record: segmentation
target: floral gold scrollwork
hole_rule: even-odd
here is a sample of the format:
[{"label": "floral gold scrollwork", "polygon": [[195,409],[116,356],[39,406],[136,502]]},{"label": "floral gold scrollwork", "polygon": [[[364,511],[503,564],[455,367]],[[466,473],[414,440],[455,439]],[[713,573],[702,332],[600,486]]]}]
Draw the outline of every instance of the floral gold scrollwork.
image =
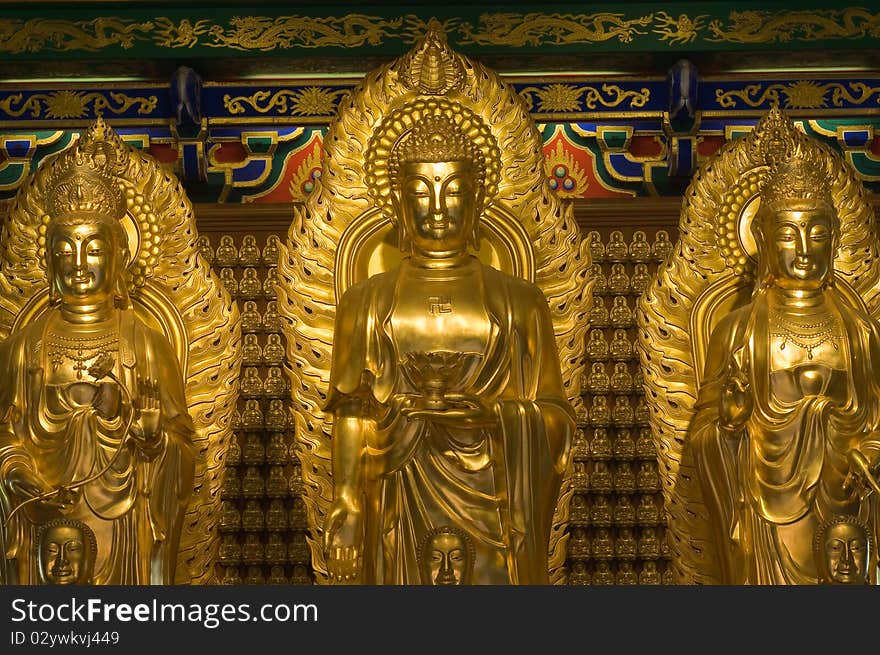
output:
[{"label": "floral gold scrollwork", "polygon": [[329,89],[313,86],[299,89],[283,89],[273,93],[267,90],[260,90],[249,96],[232,96],[228,94],[223,96],[224,109],[234,115],[246,113],[246,104],[260,114],[274,113],[283,115],[306,116],[326,116],[334,114],[337,101],[350,91],[343,89]]},{"label": "floral gold scrollwork", "polygon": [[0,101],[0,111],[11,117],[17,118],[27,114],[32,118],[60,119],[81,118],[89,114],[95,115],[105,111],[121,115],[136,105],[138,115],[148,115],[154,111],[158,101],[157,96],[132,97],[120,92],[109,92],[106,96],[98,92],[84,92],[69,90],[63,90],[46,94],[34,94],[25,99],[22,93],[13,94]]},{"label": "floral gold scrollwork", "polygon": [[765,86],[758,84],[752,84],[736,90],[726,91],[720,89],[716,91],[716,100],[720,106],[727,109],[735,108],[739,101],[751,108],[760,107],[766,103],[782,103],[785,108],[790,109],[824,108],[829,106],[828,93],[831,92],[830,103],[836,107],[841,107],[846,103],[861,105],[873,99],[876,94],[880,94],[880,87],[871,87],[862,82],[838,83],[838,82],[822,84],[812,81],[802,80],[785,84],[776,83]]},{"label": "floral gold scrollwork", "polygon": [[636,35],[643,35],[647,32],[640,29],[650,25],[652,18],[651,14],[627,20],[622,13],[603,12],[592,14],[549,14],[537,13],[521,14],[509,13],[487,14],[481,16],[478,28],[467,22],[458,26],[462,44],[524,46],[537,46],[545,44],[559,45],[590,42],[603,42],[615,39],[623,43],[631,42]]},{"label": "floral gold scrollwork", "polygon": [[852,7],[841,10],[767,11],[731,11],[730,22],[726,24],[719,20],[711,20],[708,27],[713,36],[705,37],[707,41],[750,44],[801,41],[815,41],[831,39],[854,39],[880,36],[880,13],[857,7]]},{"label": "floral gold scrollwork", "polygon": [[520,95],[525,101],[531,111],[535,111],[532,93],[537,99],[537,112],[554,112],[575,111],[579,109],[583,98],[583,103],[586,109],[594,109],[599,105],[610,108],[617,107],[624,103],[628,100],[629,108],[640,108],[645,106],[650,99],[650,90],[646,87],[638,91],[622,89],[619,85],[604,84],[599,88],[585,85],[581,86],[570,84],[549,84],[541,87],[534,86],[526,87],[520,91]]}]

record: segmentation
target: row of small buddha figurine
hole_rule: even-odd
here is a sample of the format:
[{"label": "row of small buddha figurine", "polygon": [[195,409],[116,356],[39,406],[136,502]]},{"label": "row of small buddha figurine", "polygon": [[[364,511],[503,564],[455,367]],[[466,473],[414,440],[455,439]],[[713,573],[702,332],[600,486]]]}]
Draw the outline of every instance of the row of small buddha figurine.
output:
[{"label": "row of small buddha figurine", "polygon": [[[629,328],[634,326],[635,314],[629,303],[628,297],[623,295],[607,296],[595,295],[589,314],[589,323],[592,328]],[[609,298],[611,299],[611,309],[606,305]]]},{"label": "row of small buddha figurine", "polygon": [[626,242],[622,231],[614,230],[609,235],[609,242],[603,243],[601,234],[597,231],[590,231],[587,236],[589,243],[591,258],[594,263],[601,262],[614,262],[659,263],[665,260],[672,249],[673,245],[667,230],[658,230],[655,234],[654,241],[649,244],[646,233],[642,230],[634,230],[630,244]]},{"label": "row of small buddha figurine", "polygon": [[305,530],[291,533],[270,532],[264,535],[256,532],[245,533],[241,539],[237,533],[225,533],[221,535],[217,562],[224,565],[253,564],[262,564],[309,563],[311,554],[306,538]]},{"label": "row of small buddha figurine", "polygon": [[662,508],[662,500],[652,493],[634,494],[618,494],[613,496],[607,493],[589,496],[583,493],[575,493],[571,499],[569,521],[571,528],[578,526],[610,527],[655,526],[665,526],[666,520],[665,512]]},{"label": "row of small buddha figurine", "polygon": [[234,269],[228,267],[224,267],[219,270],[220,280],[233,299],[250,300],[264,299],[272,300],[276,299],[277,269],[273,267],[266,269],[266,276],[261,281],[256,268],[252,267],[245,268],[240,278],[236,276]]},{"label": "row of small buddha figurine", "polygon": [[261,312],[257,302],[253,300],[246,300],[240,305],[241,325],[242,333],[246,335],[254,333],[282,334],[281,321],[277,308],[277,300],[271,300],[265,303],[265,309]]},{"label": "row of small buddha figurine", "polygon": [[276,564],[269,567],[268,573],[264,572],[264,566],[254,565],[247,566],[243,576],[239,566],[221,566],[219,576],[220,584],[229,586],[238,585],[313,585],[313,580],[306,565],[302,564],[296,564],[291,567],[292,572],[288,573],[284,565]]},{"label": "row of small buddha figurine", "polygon": [[276,333],[267,334],[265,344],[261,345],[259,336],[254,333],[243,334],[242,347],[242,363],[246,366],[282,366],[286,354],[281,335]]},{"label": "row of small buddha figurine", "polygon": [[253,465],[242,467],[233,467],[227,466],[221,490],[222,499],[251,498],[280,498],[301,496],[304,491],[301,465],[297,463],[291,466],[291,471],[289,475],[285,466],[272,464],[265,467]]},{"label": "row of small buddha figurine", "polygon": [[657,462],[657,454],[650,428],[642,427],[636,432],[629,428],[622,428],[615,430],[604,427],[596,427],[591,429],[591,436],[587,437],[587,428],[579,427],[576,432],[572,448],[572,456],[575,461],[609,460],[611,459],[624,461],[633,460],[645,460]]},{"label": "row of small buddha figurine", "polygon": [[622,263],[611,263],[610,272],[606,275],[603,264],[595,263],[591,269],[591,279],[593,283],[592,291],[593,295],[632,296],[638,296],[648,287],[652,278],[648,264],[644,263],[635,264],[631,275],[627,273],[626,265]]},{"label": "row of small buddha figurine", "polygon": [[[271,464],[286,464],[295,459],[294,445],[289,442],[284,432],[270,432],[266,438],[263,433],[255,430],[234,435],[226,455],[226,466],[233,466]],[[263,443],[265,437],[267,443]]]},{"label": "row of small buddha figurine", "polygon": [[601,328],[593,328],[588,332],[586,348],[588,361],[628,361],[637,360],[638,356],[634,337],[630,337],[626,329],[620,328],[614,330],[609,344],[605,331]]},{"label": "row of small buddha figurine", "polygon": [[615,361],[610,376],[607,364],[601,360],[592,363],[582,376],[580,381],[582,394],[590,394],[603,395],[610,392],[617,395],[643,395],[643,377],[640,369],[637,365],[635,374],[631,374],[629,362],[623,361]]},{"label": "row of small buddha figurine", "polygon": [[247,399],[252,398],[286,398],[288,394],[288,384],[280,366],[269,366],[265,377],[261,376],[259,368],[252,366],[247,366],[242,369],[240,384],[240,396]]},{"label": "row of small buddha figurine", "polygon": [[652,526],[637,527],[595,527],[573,526],[570,531],[567,550],[569,560],[596,560],[607,559],[622,560],[627,559],[654,560],[667,559],[672,556],[667,542],[664,528]]},{"label": "row of small buddha figurine", "polygon": [[656,461],[641,460],[635,465],[628,461],[617,462],[611,466],[607,460],[597,460],[591,464],[583,461],[574,461],[571,482],[573,489],[577,491],[590,491],[600,493],[605,493],[613,491],[620,493],[633,493],[637,491],[647,493],[656,493],[660,491],[660,482]]},{"label": "row of small buddha figurine", "polygon": [[222,235],[215,251],[209,236],[203,233],[197,240],[197,246],[201,255],[210,263],[218,268],[229,267],[256,267],[260,266],[271,267],[277,266],[279,251],[279,237],[273,234],[268,236],[262,249],[258,246],[256,236],[249,234],[242,235],[241,246],[236,246],[234,237],[230,235]]},{"label": "row of small buddha figurine", "polygon": [[643,396],[638,396],[634,406],[630,395],[613,395],[613,404],[609,402],[609,396],[603,395],[596,395],[591,397],[591,404],[584,403],[579,413],[578,423],[582,425],[589,425],[593,427],[606,427],[612,425],[623,428],[635,426],[649,426],[650,411]]},{"label": "row of small buddha figurine", "polygon": [[289,411],[281,398],[274,398],[268,401],[268,405],[264,411],[260,401],[254,397],[244,401],[243,409],[234,411],[231,420],[231,426],[233,430],[242,432],[253,431],[261,431],[265,429],[280,431],[292,425]]},{"label": "row of small buddha figurine", "polygon": [[573,586],[596,585],[674,585],[672,568],[668,565],[662,568],[661,563],[653,560],[649,560],[642,562],[634,562],[630,560],[623,560],[614,564],[608,560],[597,560],[591,567],[586,561],[578,561],[572,562],[568,577],[568,584]]},{"label": "row of small buddha figurine", "polygon": [[222,502],[218,528],[221,533],[235,532],[285,532],[289,530],[298,531],[306,530],[308,526],[304,501],[301,497],[296,497],[288,504],[282,499],[276,498],[263,501],[252,499],[244,501],[242,507],[242,501],[226,500]]}]

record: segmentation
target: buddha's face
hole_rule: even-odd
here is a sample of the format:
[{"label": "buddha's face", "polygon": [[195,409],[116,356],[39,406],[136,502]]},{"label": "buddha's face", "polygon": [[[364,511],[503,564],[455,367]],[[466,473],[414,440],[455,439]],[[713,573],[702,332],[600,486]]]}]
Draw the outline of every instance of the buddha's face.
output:
[{"label": "buddha's face", "polygon": [[479,193],[475,183],[472,165],[467,160],[435,163],[405,163],[402,168],[399,202],[403,225],[415,253],[429,255],[464,251],[473,236],[479,203]]},{"label": "buddha's face", "polygon": [[784,209],[776,212],[772,219],[765,219],[761,227],[764,237],[768,269],[778,287],[791,289],[819,289],[833,271],[834,243],[833,221],[830,207],[816,206],[802,209]]},{"label": "buddha's face", "polygon": [[468,553],[465,542],[460,535],[452,533],[439,533],[432,536],[426,547],[428,560],[427,561],[431,583],[435,585],[459,585],[464,583],[468,564]]},{"label": "buddha's face", "polygon": [[121,260],[127,256],[120,257],[119,245],[115,241],[110,227],[104,223],[96,222],[71,225],[60,224],[52,228],[48,252],[51,259],[52,281],[64,304],[92,304],[102,301],[111,295],[120,271]]},{"label": "buddha's face", "polygon": [[868,543],[867,536],[860,526],[849,523],[838,523],[830,526],[826,531],[824,537],[824,563],[827,574],[831,582],[839,584],[860,584],[865,583],[868,557]]},{"label": "buddha's face", "polygon": [[45,529],[40,544],[40,564],[42,576],[47,584],[60,585],[88,584],[95,556],[91,551],[91,543],[79,528],[69,525],[55,525]]}]

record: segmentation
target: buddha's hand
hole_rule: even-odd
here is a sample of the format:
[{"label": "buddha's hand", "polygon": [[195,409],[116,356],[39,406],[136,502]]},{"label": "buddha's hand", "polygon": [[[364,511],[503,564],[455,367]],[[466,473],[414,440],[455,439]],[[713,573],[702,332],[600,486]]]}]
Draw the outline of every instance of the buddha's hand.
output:
[{"label": "buddha's hand", "polygon": [[730,434],[739,432],[750,416],[753,409],[753,400],[750,387],[748,366],[740,366],[735,357],[731,356],[728,365],[725,377],[722,383],[719,401],[719,425],[722,430]]},{"label": "buddha's hand", "polygon": [[356,583],[360,575],[362,563],[361,545],[364,539],[363,513],[360,502],[355,494],[341,493],[336,495],[327,515],[324,527],[324,548],[331,583],[352,584]]},{"label": "buddha's hand", "polygon": [[446,393],[445,398],[452,406],[442,409],[434,409],[411,407],[406,407],[400,411],[408,420],[423,420],[443,424],[451,427],[488,428],[498,425],[499,419],[494,406],[488,404],[480,397],[472,394],[462,393]]},{"label": "buddha's hand", "polygon": [[158,380],[138,377],[138,395],[135,401],[135,420],[132,426],[132,437],[136,445],[148,455],[155,454],[161,445],[162,429],[162,418],[159,394]]}]

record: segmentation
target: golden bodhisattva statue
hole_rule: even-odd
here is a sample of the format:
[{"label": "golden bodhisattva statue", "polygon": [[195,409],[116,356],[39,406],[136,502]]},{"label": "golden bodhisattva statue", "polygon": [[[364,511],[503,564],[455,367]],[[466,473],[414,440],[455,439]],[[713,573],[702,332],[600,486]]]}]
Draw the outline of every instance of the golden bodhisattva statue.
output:
[{"label": "golden bodhisattva statue", "polygon": [[[216,292],[217,285],[195,259],[195,241],[171,246],[185,249],[193,279],[178,297],[192,304],[178,307],[162,298],[162,288],[148,279],[160,264],[162,219],[192,219],[191,215],[164,216],[160,210],[164,200],[177,201],[167,189],[151,202],[126,183],[126,174],[140,166],[136,179],[146,183],[151,172],[169,184],[158,164],[134,155],[100,122],[73,147],[48,164],[21,193],[4,234],[4,291],[19,289],[27,303],[17,311],[8,337],[0,346],[0,481],[0,502],[7,581],[27,584],[68,577],[63,559],[46,568],[53,551],[72,552],[56,536],[77,526],[97,547],[84,549],[93,559],[88,579],[95,584],[166,584],[193,579],[192,567],[209,577],[209,555],[196,542],[211,543],[213,527],[195,517],[187,535],[183,523],[189,509],[197,513],[203,498],[193,494],[209,468],[216,468],[197,455],[199,444],[215,456],[227,428],[204,416],[213,388],[200,379],[186,379],[180,363],[194,365],[185,346],[193,342],[181,317],[210,298],[221,347],[198,358],[202,368],[211,354],[218,359],[212,364],[229,388],[219,387],[218,412],[227,412],[234,387],[234,349],[238,336],[224,330],[233,310]],[[14,258],[15,244],[26,240],[28,230],[34,230],[32,260]],[[6,312],[17,299],[4,294]],[[190,403],[200,420],[194,424]],[[188,556],[178,568],[182,549]],[[219,477],[208,485],[219,488]]]},{"label": "golden bodhisattva statue", "polygon": [[[305,486],[310,499],[313,546],[317,572],[333,582],[379,584],[540,584],[558,580],[560,522],[553,523],[575,426],[572,404],[582,365],[584,323],[573,322],[586,314],[588,258],[574,223],[563,223],[541,172],[539,138],[517,98],[493,75],[449,50],[442,35],[432,29],[410,54],[369,77],[336,122],[333,134],[355,132],[327,151],[321,189],[308,205],[309,219],[293,226],[279,265],[279,311],[291,320],[288,355],[293,358],[294,391],[298,399],[297,430]],[[339,237],[335,260],[316,266],[314,245]],[[333,342],[329,380],[312,357]],[[437,557],[435,568],[421,551],[430,546]],[[539,236],[554,224],[553,245]],[[328,295],[313,285],[332,282]],[[362,165],[363,181],[350,177]],[[473,563],[461,566],[466,550]],[[564,266],[546,268],[554,259]]]},{"label": "golden bodhisattva statue", "polygon": [[[675,535],[676,563],[685,580],[743,584],[815,584],[822,576],[813,553],[817,532],[836,517],[848,514],[876,527],[878,500],[876,477],[880,458],[880,325],[874,316],[877,304],[877,241],[871,213],[857,184],[837,156],[798,133],[778,111],[773,111],[745,141],[734,143],[718,155],[720,162],[693,182],[697,198],[726,168],[732,184],[719,192],[717,231],[722,263],[696,261],[717,271],[700,293],[674,277],[684,266],[674,255],[641,305],[647,385],[655,404],[654,427],[661,453],[670,456],[670,422],[682,410],[661,404],[682,402],[661,390],[675,377],[660,365],[676,358],[670,345],[671,325],[690,324],[694,338],[690,358],[697,378],[690,422],[673,425],[685,444],[678,462],[689,474],[666,482],[667,502]],[[675,311],[651,327],[673,293],[680,304],[692,309],[688,320]],[[710,206],[705,196],[686,205],[687,224],[694,224],[693,212]],[[718,278],[726,263],[733,276]],[[736,178],[735,167],[753,163]],[[875,580],[876,560],[867,564]]]}]

